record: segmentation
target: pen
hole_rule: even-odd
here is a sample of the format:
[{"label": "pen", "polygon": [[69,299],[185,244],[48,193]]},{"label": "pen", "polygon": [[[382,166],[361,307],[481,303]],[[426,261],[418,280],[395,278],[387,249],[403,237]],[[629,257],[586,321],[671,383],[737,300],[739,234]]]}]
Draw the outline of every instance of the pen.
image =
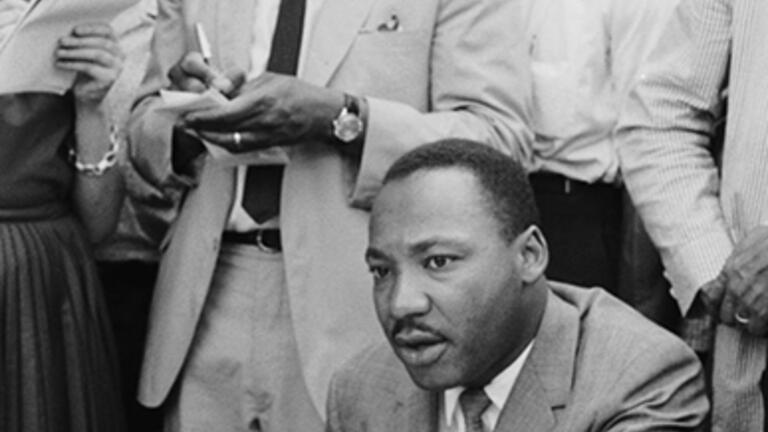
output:
[{"label": "pen", "polygon": [[203,28],[202,24],[199,22],[195,24],[195,33],[197,41],[198,46],[202,56],[206,64],[209,64],[212,57],[212,53],[210,44],[206,35]]}]

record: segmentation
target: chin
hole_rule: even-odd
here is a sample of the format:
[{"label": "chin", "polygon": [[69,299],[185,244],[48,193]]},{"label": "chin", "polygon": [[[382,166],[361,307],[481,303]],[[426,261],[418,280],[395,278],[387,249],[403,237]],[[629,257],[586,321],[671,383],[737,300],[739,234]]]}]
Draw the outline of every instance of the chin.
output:
[{"label": "chin", "polygon": [[461,380],[456,377],[447,376],[436,371],[432,370],[424,370],[413,368],[407,368],[409,374],[413,382],[419,387],[425,390],[432,391],[442,391],[454,387],[459,386]]}]

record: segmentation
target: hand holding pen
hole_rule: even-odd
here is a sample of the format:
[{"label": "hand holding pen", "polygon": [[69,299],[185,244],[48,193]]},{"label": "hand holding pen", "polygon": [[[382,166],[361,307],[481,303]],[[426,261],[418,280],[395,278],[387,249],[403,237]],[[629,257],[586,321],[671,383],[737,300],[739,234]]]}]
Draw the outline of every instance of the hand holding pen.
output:
[{"label": "hand holding pen", "polygon": [[195,28],[195,33],[199,50],[188,52],[169,70],[168,77],[171,82],[171,89],[199,93],[204,92],[210,88],[215,89],[226,95],[230,95],[240,87],[245,80],[245,73],[240,70],[233,70],[222,72],[211,65],[212,55],[210,44],[200,23],[196,23]]}]

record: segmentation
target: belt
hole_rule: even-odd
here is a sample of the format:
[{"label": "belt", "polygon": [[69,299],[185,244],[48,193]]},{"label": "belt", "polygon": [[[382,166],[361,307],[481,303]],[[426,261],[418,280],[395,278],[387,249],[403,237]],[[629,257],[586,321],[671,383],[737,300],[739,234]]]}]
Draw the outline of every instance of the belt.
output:
[{"label": "belt", "polygon": [[275,228],[257,229],[245,232],[225,231],[222,236],[222,242],[229,243],[244,244],[257,246],[260,250],[273,253],[282,251],[282,246],[280,234],[280,230]]},{"label": "belt", "polygon": [[558,174],[550,173],[533,173],[529,175],[529,180],[533,188],[536,193],[544,193],[570,195],[580,195],[600,193],[617,193],[621,190],[613,184],[604,182],[588,183],[581,181],[572,179]]}]

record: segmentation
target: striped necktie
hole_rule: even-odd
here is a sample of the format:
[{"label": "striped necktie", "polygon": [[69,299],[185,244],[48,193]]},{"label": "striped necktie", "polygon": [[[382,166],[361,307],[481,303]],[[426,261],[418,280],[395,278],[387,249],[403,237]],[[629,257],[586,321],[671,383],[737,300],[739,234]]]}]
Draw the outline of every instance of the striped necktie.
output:
[{"label": "striped necktie", "polygon": [[482,388],[468,388],[462,392],[459,398],[459,403],[464,414],[466,430],[466,432],[486,432],[481,416],[491,404],[491,401]]}]

